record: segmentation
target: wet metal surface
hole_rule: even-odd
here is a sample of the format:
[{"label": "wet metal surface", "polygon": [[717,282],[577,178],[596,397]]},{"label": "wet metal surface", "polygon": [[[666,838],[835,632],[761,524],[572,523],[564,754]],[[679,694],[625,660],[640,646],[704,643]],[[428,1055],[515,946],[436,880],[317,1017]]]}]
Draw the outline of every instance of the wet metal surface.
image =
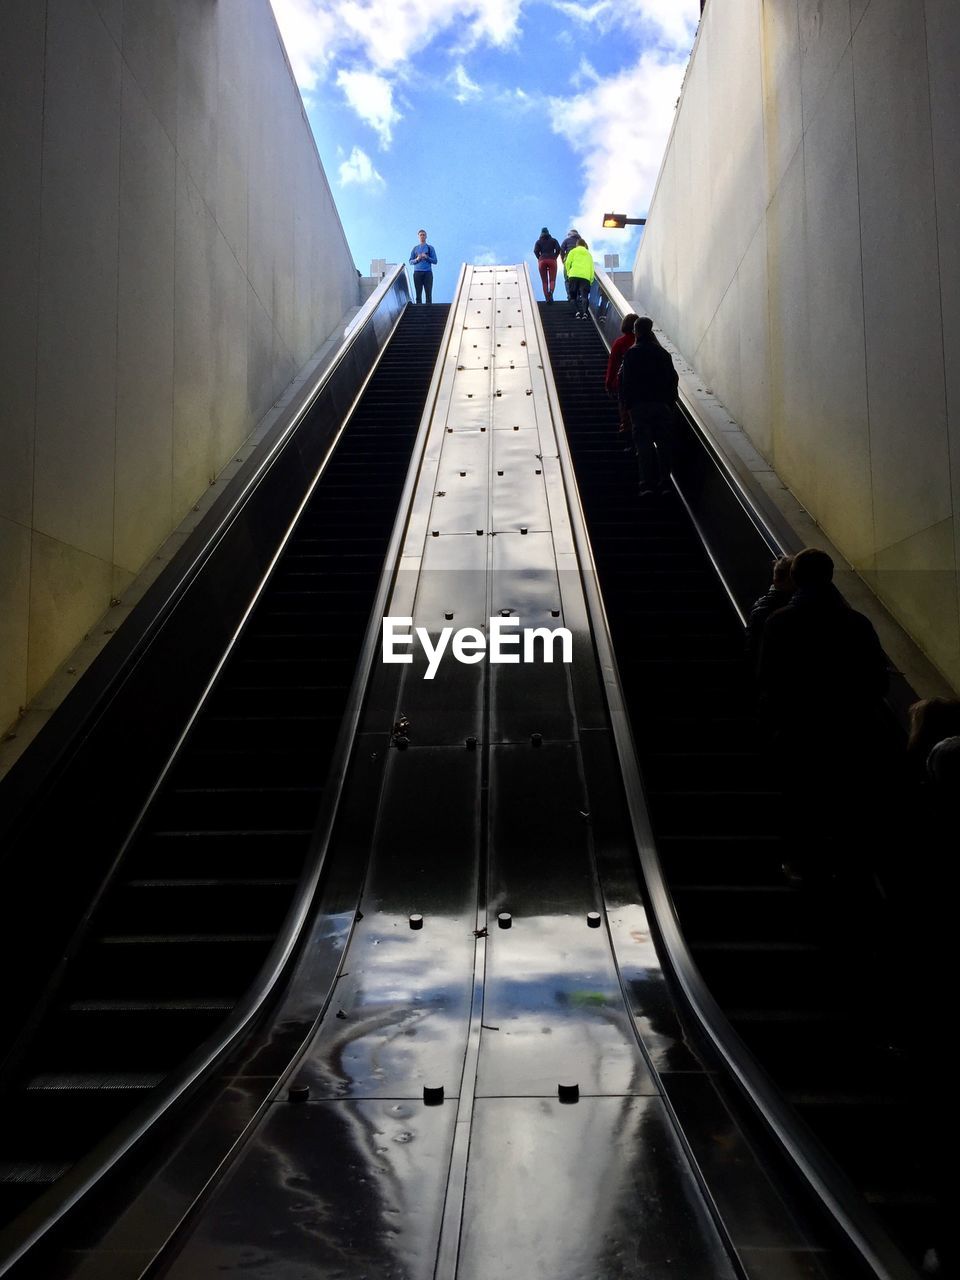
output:
[{"label": "wet metal surface", "polygon": [[[378,825],[358,923],[336,989],[333,1016],[327,1016],[296,1079],[311,1086],[311,1098],[364,1097],[421,1098],[424,1086],[443,1084],[448,1097],[457,1093],[472,992],[475,942],[472,931],[478,885],[480,755],[462,749],[426,747],[390,753]],[[409,914],[423,915],[422,928],[410,929]],[[423,812],[433,809],[438,820],[424,823]]]},{"label": "wet metal surface", "polygon": [[492,933],[488,945],[483,1023],[499,1029],[484,1031],[477,1094],[556,1096],[559,1081],[577,1081],[582,1095],[655,1092],[656,1086],[642,1056],[622,995],[605,931],[588,928],[587,912],[602,907],[593,869],[586,796],[575,743],[499,747],[491,752],[491,808],[489,850],[490,916],[507,909],[514,916],[511,930]]},{"label": "wet metal surface", "polygon": [[459,1273],[460,1280],[476,1280],[496,1274],[543,1280],[722,1280],[735,1274],[713,1230],[676,1134],[659,1097],[605,1097],[584,1099],[572,1106],[546,1099],[482,1099],[477,1102]]},{"label": "wet metal surface", "polygon": [[175,1280],[206,1280],[213,1277],[243,1277],[248,1280],[427,1280],[432,1274],[455,1114],[450,1106],[424,1107],[420,1102],[384,1101],[277,1103],[226,1180],[216,1214],[205,1215],[187,1249],[165,1274]]}]

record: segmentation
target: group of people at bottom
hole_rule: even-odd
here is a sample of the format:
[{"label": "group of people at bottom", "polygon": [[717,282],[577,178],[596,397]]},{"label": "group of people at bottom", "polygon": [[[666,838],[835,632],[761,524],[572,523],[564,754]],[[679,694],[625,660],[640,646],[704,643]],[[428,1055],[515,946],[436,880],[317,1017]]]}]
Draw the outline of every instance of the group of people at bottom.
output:
[{"label": "group of people at bottom", "polygon": [[558,242],[544,226],[532,250],[537,260],[546,302],[553,302],[558,274],[558,258],[562,267],[567,297],[574,307],[576,318],[588,319],[590,290],[594,278],[594,263],[587,244],[575,228],[571,228],[562,242]]},{"label": "group of people at bottom", "polygon": [[912,837],[932,847],[939,843],[939,833],[955,823],[960,792],[960,700],[938,697],[916,700],[909,709],[909,734],[904,748],[882,703],[890,681],[887,661],[871,621],[847,603],[833,583],[834,560],[822,549],[806,548],[796,554],[775,559],[771,586],[753,605],[746,627],[746,653],[755,673],[762,726],[784,781],[785,796],[794,814],[794,855],[785,869],[791,879],[825,869],[812,864],[810,851],[826,843],[840,849],[837,862],[849,861],[850,851],[869,841],[875,853],[906,820]]}]

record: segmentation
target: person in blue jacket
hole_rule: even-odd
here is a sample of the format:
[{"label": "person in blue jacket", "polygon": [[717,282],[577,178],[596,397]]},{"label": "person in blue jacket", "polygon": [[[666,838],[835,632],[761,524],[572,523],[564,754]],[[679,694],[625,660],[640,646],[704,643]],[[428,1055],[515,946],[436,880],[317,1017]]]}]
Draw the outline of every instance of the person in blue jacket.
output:
[{"label": "person in blue jacket", "polygon": [[427,232],[421,228],[418,233],[418,242],[411,251],[409,261],[413,266],[413,278],[417,304],[423,301],[422,294],[426,294],[426,303],[432,303],[432,290],[433,280],[432,265],[437,264],[437,256],[434,247],[427,242]]}]

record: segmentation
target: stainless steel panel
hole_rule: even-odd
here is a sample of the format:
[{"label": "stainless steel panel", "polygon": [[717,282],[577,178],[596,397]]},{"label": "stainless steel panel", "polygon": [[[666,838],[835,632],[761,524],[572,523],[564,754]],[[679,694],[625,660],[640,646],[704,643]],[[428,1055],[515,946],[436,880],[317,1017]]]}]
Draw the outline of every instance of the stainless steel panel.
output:
[{"label": "stainless steel panel", "polygon": [[545,531],[551,527],[544,480],[539,432],[528,429],[516,431],[494,431],[493,436],[493,475],[491,481],[491,527],[498,532],[510,530],[516,532],[525,527],[534,531]]},{"label": "stainless steel panel", "polygon": [[[496,748],[490,754],[489,917],[492,924],[487,946],[483,1031],[477,1096],[529,1094],[555,1098],[559,1083],[577,1082],[583,1095],[657,1092],[623,1001],[606,931],[588,927],[587,913],[603,907],[593,869],[587,800],[576,750],[571,744]],[[513,917],[510,929],[493,928],[499,911],[509,911]]]},{"label": "stainless steel panel", "polygon": [[490,364],[492,341],[491,330],[473,328],[466,332],[461,331],[458,349],[458,363],[462,364],[468,369],[482,368]]},{"label": "stainless steel panel", "polygon": [[490,429],[492,415],[488,396],[485,392],[481,397],[468,398],[459,394],[452,398],[446,426],[447,430],[455,432],[469,431],[478,432]]},{"label": "stainless steel panel", "polygon": [[[421,571],[417,577],[414,612],[415,623],[434,630],[442,626],[485,626],[487,622],[487,599],[488,587],[487,564],[489,546],[487,538],[474,536],[428,538],[424,545]],[[453,613],[453,620],[445,617],[447,612]]]},{"label": "stainless steel panel", "polygon": [[428,545],[434,533],[468,533],[476,536],[478,529],[486,532],[488,525],[488,500],[489,466],[492,432],[477,432],[445,434],[436,479],[433,503],[431,509]]},{"label": "stainless steel panel", "polygon": [[525,326],[507,329],[501,326],[496,331],[494,351],[494,360],[497,370],[513,366],[528,366],[531,355],[536,356],[535,364],[539,363],[539,355],[535,342],[531,350],[529,346],[531,340]]},{"label": "stainless steel panel", "polygon": [[[480,754],[463,748],[414,748],[391,751],[380,801],[380,814],[361,904],[362,918],[355,928],[331,1006],[296,1079],[310,1084],[313,1098],[371,1097],[422,1098],[424,1086],[443,1085],[449,1098],[459,1090],[474,977],[474,927],[478,886]],[[421,928],[411,928],[409,917],[413,912],[424,917]],[[427,810],[435,820],[423,821]]]},{"label": "stainless steel panel", "polygon": [[239,1276],[254,1280],[357,1280],[361,1277],[431,1280],[455,1113],[453,1106],[426,1107],[422,1102],[380,1101],[293,1104],[278,1101],[217,1193],[186,1246],[164,1275],[176,1280]]},{"label": "stainless steel panel", "polygon": [[483,1099],[477,1100],[458,1274],[459,1280],[480,1280],[496,1274],[542,1280],[732,1280],[735,1273],[718,1240],[677,1137],[660,1098],[583,1098],[573,1106],[550,1099]]},{"label": "stainless steel panel", "polygon": [[[554,663],[491,664],[490,734],[493,742],[529,741],[532,733],[540,733],[545,740],[569,740],[576,732],[570,685],[570,667],[560,662],[560,646],[556,646]],[[527,535],[500,532],[493,541],[492,615],[501,614],[505,609],[518,619],[520,627],[545,627],[553,630],[563,625],[563,618],[552,616],[560,609],[559,588],[551,534],[531,532]]]},{"label": "stainless steel panel", "polygon": [[[536,619],[536,626],[551,619],[552,611],[560,608],[559,585],[551,533],[532,531],[526,535],[516,532],[499,533],[492,543],[492,568],[494,573],[492,603],[497,613],[506,607],[526,620]],[[553,625],[559,625],[554,618]]]},{"label": "stainless steel panel", "polygon": [[[485,682],[485,664],[460,664],[448,652],[433,680],[426,680],[427,657],[418,643],[413,650],[413,663],[405,667],[396,711],[410,719],[409,737],[415,745],[463,745],[469,736],[480,738],[483,732],[483,694]],[[485,631],[488,623],[487,537],[459,536],[428,538],[424,546],[423,567],[417,578],[415,603],[412,612],[415,626],[427,628],[435,645],[441,628],[475,627]]]},{"label": "stainless steel panel", "polygon": [[[505,366],[502,360],[498,359],[493,379],[494,397],[499,392],[502,399],[515,399],[522,404],[523,400],[532,398],[531,380],[527,361],[518,362],[514,367]],[[495,405],[495,409],[501,408]]]}]

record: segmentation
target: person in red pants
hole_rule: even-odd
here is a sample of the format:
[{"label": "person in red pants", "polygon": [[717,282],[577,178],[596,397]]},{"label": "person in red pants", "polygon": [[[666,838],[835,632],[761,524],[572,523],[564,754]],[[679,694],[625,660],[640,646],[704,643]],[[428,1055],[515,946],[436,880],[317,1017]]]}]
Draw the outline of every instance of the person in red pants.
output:
[{"label": "person in red pants", "polygon": [[556,282],[557,270],[557,258],[560,253],[560,244],[549,232],[548,228],[543,227],[540,236],[533,247],[533,251],[537,260],[544,293],[544,297],[547,302],[552,302]]}]

